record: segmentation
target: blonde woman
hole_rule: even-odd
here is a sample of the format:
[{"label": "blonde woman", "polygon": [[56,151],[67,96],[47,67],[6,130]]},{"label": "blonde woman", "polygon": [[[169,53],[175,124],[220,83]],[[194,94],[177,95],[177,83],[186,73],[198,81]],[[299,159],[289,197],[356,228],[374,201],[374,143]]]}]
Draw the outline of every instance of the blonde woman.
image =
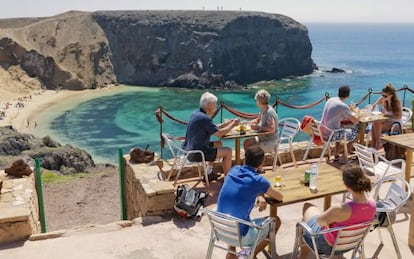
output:
[{"label": "blonde woman", "polygon": [[271,96],[268,91],[262,89],[257,92],[255,96],[256,104],[260,111],[260,113],[258,117],[250,122],[251,129],[260,131],[261,132],[268,132],[269,134],[264,135],[251,138],[245,140],[243,144],[245,150],[252,146],[256,145],[262,148],[266,152],[272,152],[274,148],[278,135],[277,125],[278,123],[278,117],[275,111],[271,105],[269,105],[269,101]]}]

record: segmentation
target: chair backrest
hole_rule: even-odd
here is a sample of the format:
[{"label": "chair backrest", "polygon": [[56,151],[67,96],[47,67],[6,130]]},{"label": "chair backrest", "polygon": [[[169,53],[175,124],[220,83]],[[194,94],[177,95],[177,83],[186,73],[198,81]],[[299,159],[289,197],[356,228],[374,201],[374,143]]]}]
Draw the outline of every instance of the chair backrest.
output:
[{"label": "chair backrest", "polygon": [[377,152],[371,148],[362,145],[357,143],[354,143],[353,145],[356,151],[360,167],[363,169],[365,169],[374,173],[376,161],[375,162],[375,157],[374,153]]},{"label": "chair backrest", "polygon": [[314,144],[318,145],[322,145],[325,143],[324,140],[320,127],[321,127],[321,125],[320,121],[314,120],[310,122],[310,127],[311,133],[310,133]]},{"label": "chair backrest", "polygon": [[167,133],[162,133],[162,137],[164,141],[167,145],[172,156],[175,158],[182,156],[185,154],[185,150],[183,150],[181,144],[182,146],[183,141],[182,138],[175,137]]},{"label": "chair backrest", "polygon": [[[318,232],[313,232],[311,228],[303,221],[297,223],[297,229],[303,228],[302,229],[310,234],[312,242],[312,246],[310,247],[315,254],[317,258],[320,258],[319,251],[318,243],[316,241],[316,237],[322,235],[334,232],[338,232],[333,246],[330,255],[326,255],[330,258],[334,255],[341,254],[354,249],[352,258],[354,258],[355,254],[362,243],[366,235],[370,229],[372,225],[378,223],[374,220],[370,221],[359,223],[348,226],[344,226],[325,229]],[[301,233],[301,231],[297,231],[297,233]],[[302,239],[303,237],[303,232],[302,233]]]},{"label": "chair backrest", "polygon": [[[248,247],[251,251],[251,252],[248,258],[253,258],[255,249],[257,245],[262,241],[260,240],[266,239],[269,233],[264,233],[264,231],[269,231],[274,234],[274,218],[269,217],[262,222],[260,226],[256,225],[251,222],[240,219],[226,214],[204,208],[203,213],[207,215],[212,228],[211,231],[210,245],[208,253],[207,258],[211,258],[212,246],[214,246],[225,250],[230,251],[227,247],[220,246],[219,244],[215,244],[215,241],[219,240],[225,243],[230,246],[238,247],[242,249]],[[249,240],[250,243],[245,243],[248,241],[243,240],[242,236],[240,232],[240,225],[242,224],[252,228],[256,228],[257,232],[254,240]],[[274,240],[274,235],[270,238]],[[230,252],[234,254],[234,251]],[[275,250],[271,252],[276,252]],[[271,247],[274,249],[274,246]]]},{"label": "chair backrest", "polygon": [[[386,212],[395,211],[404,206],[411,196],[411,188],[409,183],[403,179],[395,177],[385,177],[376,182],[374,190],[374,199],[381,202],[381,208],[377,208],[377,211],[382,211]],[[385,196],[382,199],[381,196],[383,195]],[[387,187],[388,189],[383,190]]]},{"label": "chair backrest", "polygon": [[241,237],[240,230],[240,223],[242,220],[219,212],[205,209],[202,211],[207,214],[213,231],[216,238],[226,243],[234,244],[238,244],[237,247],[242,247]]},{"label": "chair backrest", "polygon": [[286,138],[290,140],[294,140],[293,139],[299,131],[300,129],[300,121],[295,118],[291,117],[289,117],[287,118],[281,119],[279,122],[279,127],[281,127],[280,133],[279,134],[279,138],[284,139],[282,138]]},{"label": "chair backrest", "polygon": [[[338,234],[333,247],[331,255],[345,252],[359,247],[368,232],[370,228],[373,224],[373,221],[364,222],[345,227],[343,227],[338,230]],[[334,228],[330,230],[335,231]]]},{"label": "chair backrest", "polygon": [[402,116],[401,120],[402,124],[404,124],[408,122],[411,118],[413,113],[411,109],[407,107],[402,107]]}]

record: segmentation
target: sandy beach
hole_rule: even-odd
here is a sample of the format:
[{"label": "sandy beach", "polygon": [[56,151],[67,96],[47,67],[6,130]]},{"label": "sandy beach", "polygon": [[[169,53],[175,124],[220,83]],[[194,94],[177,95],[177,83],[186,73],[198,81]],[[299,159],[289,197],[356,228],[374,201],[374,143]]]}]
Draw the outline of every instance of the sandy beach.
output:
[{"label": "sandy beach", "polygon": [[17,131],[24,133],[36,133],[39,122],[46,111],[58,109],[63,106],[67,109],[73,108],[80,103],[85,101],[103,96],[112,95],[120,92],[133,90],[137,88],[125,86],[112,86],[107,88],[95,89],[90,89],[79,91],[62,90],[58,91],[53,90],[35,91],[17,98],[0,103],[2,110],[8,101],[8,107],[5,111],[5,117],[0,122],[0,126],[12,125]]}]

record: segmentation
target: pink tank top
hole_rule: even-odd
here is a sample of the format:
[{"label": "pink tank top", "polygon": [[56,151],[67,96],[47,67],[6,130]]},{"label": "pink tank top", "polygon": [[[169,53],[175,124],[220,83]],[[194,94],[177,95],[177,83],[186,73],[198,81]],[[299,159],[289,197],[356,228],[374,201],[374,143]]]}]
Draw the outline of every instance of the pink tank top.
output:
[{"label": "pink tank top", "polygon": [[[346,203],[346,205],[350,206],[351,210],[351,217],[343,222],[335,222],[329,225],[329,229],[330,228],[341,226],[347,226],[373,220],[376,212],[376,204],[374,200],[370,199],[365,203],[356,203],[352,201]],[[333,246],[338,232],[332,232],[325,234],[325,238],[328,243]],[[327,227],[322,228],[326,229]]]}]

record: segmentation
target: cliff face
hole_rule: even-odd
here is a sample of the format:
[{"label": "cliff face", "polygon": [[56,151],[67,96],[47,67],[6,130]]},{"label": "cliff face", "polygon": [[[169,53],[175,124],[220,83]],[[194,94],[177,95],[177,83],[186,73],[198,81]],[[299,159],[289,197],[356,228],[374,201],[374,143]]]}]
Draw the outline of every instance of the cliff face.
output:
[{"label": "cliff face", "polygon": [[304,75],[312,72],[311,44],[305,27],[286,16],[271,14],[246,12],[172,11],[108,11],[91,13],[71,12],[54,17],[20,21],[8,20],[0,23],[0,36],[7,35],[0,40],[0,65],[6,70],[11,66],[19,66],[31,76],[36,78],[49,89],[59,87],[73,89],[93,88],[116,82],[135,85],[195,87],[230,87],[262,80],[278,79],[288,76]]}]

